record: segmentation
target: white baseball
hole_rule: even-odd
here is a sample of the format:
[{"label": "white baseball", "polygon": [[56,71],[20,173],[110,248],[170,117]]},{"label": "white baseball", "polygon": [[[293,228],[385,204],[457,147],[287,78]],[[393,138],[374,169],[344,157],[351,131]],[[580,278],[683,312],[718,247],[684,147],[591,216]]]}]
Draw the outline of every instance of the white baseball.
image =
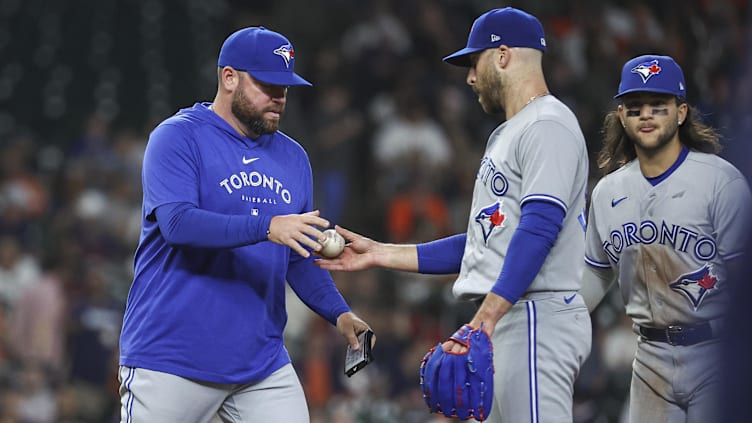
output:
[{"label": "white baseball", "polygon": [[323,241],[319,241],[323,248],[319,251],[320,255],[327,258],[335,258],[341,254],[345,245],[345,239],[334,229],[328,229],[323,232],[324,236]]}]

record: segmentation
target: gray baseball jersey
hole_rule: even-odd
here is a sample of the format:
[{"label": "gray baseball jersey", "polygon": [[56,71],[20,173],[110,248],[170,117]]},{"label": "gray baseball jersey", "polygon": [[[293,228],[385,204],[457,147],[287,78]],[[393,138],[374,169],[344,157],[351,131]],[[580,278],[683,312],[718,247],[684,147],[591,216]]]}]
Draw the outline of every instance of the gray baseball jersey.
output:
[{"label": "gray baseball jersey", "polygon": [[492,132],[476,179],[468,224],[466,245],[459,276],[452,289],[458,298],[473,299],[487,294],[499,277],[513,233],[519,224],[522,204],[532,200],[548,201],[563,209],[565,213],[562,229],[541,269],[525,293],[497,324],[492,339],[494,350],[494,405],[487,421],[491,423],[508,422],[571,421],[574,380],[590,351],[591,339],[591,323],[584,301],[577,293],[580,284],[584,243],[584,214],[588,161],[585,141],[575,116],[562,102],[550,95],[536,99]]},{"label": "gray baseball jersey", "polygon": [[740,172],[718,156],[690,151],[686,158],[666,179],[654,186],[645,179],[636,160],[601,179],[593,191],[586,240],[586,263],[597,268],[611,268],[615,270],[627,313],[639,326],[662,327],[678,323],[688,324],[722,318],[728,307],[725,286],[727,275],[726,261],[741,255],[746,233],[740,226],[750,214],[750,190]]},{"label": "gray baseball jersey", "polygon": [[549,95],[535,100],[510,119],[502,124],[490,135],[475,183],[467,232],[467,241],[459,275],[453,287],[454,294],[460,298],[473,298],[487,294],[498,279],[512,235],[519,223],[522,203],[532,200],[548,201],[562,208],[566,214],[559,237],[527,292],[578,290],[581,278],[581,260],[583,249],[586,186],[589,168],[585,141],[576,118],[570,109],[553,96]]},{"label": "gray baseball jersey", "polygon": [[[741,255],[746,231],[744,227],[752,209],[752,194],[740,172],[724,160],[714,155],[690,151],[683,162],[678,161],[655,187],[645,179],[636,160],[601,179],[593,191],[586,238],[586,261],[590,266],[585,275],[584,292],[593,285],[611,280],[616,277],[628,314],[636,325],[655,328],[709,322],[715,332],[727,310],[729,298],[727,262]],[[630,422],[661,421],[717,421],[716,406],[720,383],[720,342],[702,342],[687,346],[673,346],[663,342],[650,342],[639,338],[630,391]]]}]

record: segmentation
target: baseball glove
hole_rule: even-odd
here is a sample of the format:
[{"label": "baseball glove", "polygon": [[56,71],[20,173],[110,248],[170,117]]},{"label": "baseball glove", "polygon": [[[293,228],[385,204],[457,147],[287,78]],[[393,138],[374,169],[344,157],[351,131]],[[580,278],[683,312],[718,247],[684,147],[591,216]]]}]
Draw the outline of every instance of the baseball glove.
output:
[{"label": "baseball glove", "polygon": [[462,420],[473,418],[479,421],[484,421],[490,413],[493,399],[493,357],[491,341],[485,332],[465,324],[461,327],[449,338],[467,347],[467,351],[461,354],[444,352],[441,342],[426,353],[420,365],[420,382],[424,399],[431,412],[442,413],[448,417],[456,417]]}]

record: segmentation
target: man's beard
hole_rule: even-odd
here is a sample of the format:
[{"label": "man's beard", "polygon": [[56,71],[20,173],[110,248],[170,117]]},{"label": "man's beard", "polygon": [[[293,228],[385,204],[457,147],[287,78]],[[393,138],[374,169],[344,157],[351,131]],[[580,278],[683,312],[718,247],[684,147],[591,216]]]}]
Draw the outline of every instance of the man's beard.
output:
[{"label": "man's beard", "polygon": [[652,145],[645,145],[640,139],[638,134],[639,130],[628,134],[636,148],[640,149],[646,153],[656,153],[664,149],[674,137],[678,131],[678,124],[674,123],[668,122],[664,132],[658,136],[656,142]]},{"label": "man's beard", "polygon": [[250,131],[258,135],[268,134],[276,132],[279,128],[279,119],[266,119],[263,115],[264,111],[259,111],[240,90],[234,92],[231,110],[233,114],[239,121],[247,126]]},{"label": "man's beard", "polygon": [[486,74],[482,74],[478,76],[477,92],[476,93],[481,101],[481,105],[485,113],[492,115],[496,115],[504,112],[501,99],[503,91],[503,85],[500,80]]}]

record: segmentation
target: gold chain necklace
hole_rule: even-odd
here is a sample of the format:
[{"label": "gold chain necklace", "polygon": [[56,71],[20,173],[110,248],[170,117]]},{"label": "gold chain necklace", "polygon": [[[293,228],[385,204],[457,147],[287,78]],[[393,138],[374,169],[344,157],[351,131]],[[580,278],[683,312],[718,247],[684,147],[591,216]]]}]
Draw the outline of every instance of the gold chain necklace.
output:
[{"label": "gold chain necklace", "polygon": [[526,106],[536,99],[550,94],[549,90],[545,92],[531,97],[530,98],[525,104],[523,107]]}]

